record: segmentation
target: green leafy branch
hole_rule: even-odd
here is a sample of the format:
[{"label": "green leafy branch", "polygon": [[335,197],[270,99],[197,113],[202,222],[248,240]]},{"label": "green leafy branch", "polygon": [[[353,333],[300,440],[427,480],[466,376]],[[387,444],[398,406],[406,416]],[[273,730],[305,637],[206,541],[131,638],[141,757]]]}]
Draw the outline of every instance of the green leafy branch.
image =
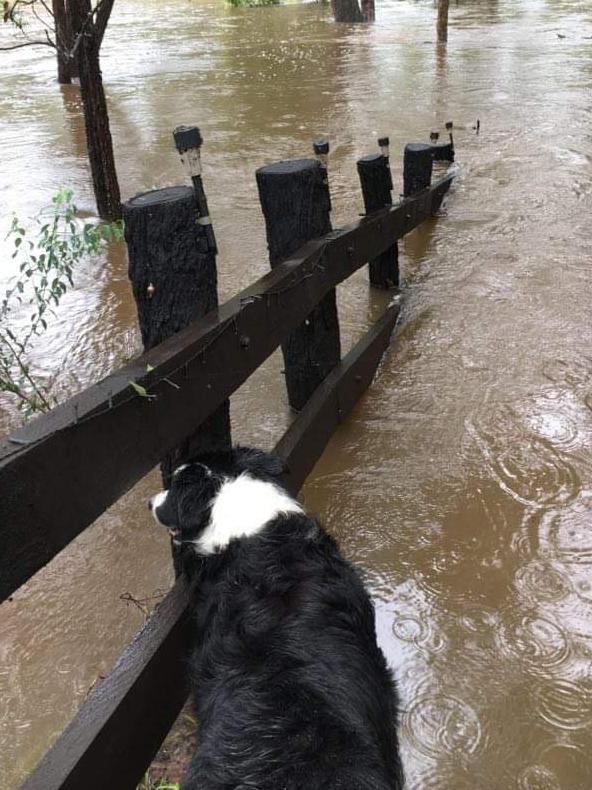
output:
[{"label": "green leafy branch", "polygon": [[[65,293],[74,286],[73,277],[74,269],[81,259],[96,254],[106,242],[123,239],[122,223],[96,225],[80,222],[71,189],[61,189],[52,199],[52,215],[48,222],[43,215],[37,219],[37,233],[33,239],[18,218],[14,216],[7,238],[12,238],[14,246],[12,257],[18,261],[18,275],[13,279],[0,302],[0,392],[13,396],[20,410],[26,418],[37,412],[50,410],[56,402],[52,383],[43,383],[30,368],[29,355],[34,341],[47,330],[48,324]],[[25,324],[18,320],[25,308],[31,311]]]}]

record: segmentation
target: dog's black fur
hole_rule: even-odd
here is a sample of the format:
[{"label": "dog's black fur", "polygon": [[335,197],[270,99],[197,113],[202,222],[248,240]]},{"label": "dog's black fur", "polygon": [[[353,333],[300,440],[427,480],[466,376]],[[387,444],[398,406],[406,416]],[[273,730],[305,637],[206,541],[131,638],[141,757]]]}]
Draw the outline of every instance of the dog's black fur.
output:
[{"label": "dog's black fur", "polygon": [[[373,605],[355,569],[341,557],[335,542],[315,520],[304,514],[294,513],[278,516],[256,535],[232,540],[224,551],[201,558],[191,549],[184,551],[187,571],[199,575],[195,604],[196,645],[191,668],[199,725],[199,747],[181,787],[185,790],[398,790],[404,785],[396,732],[397,700],[394,682],[376,641]],[[210,520],[211,503],[224,480],[244,473],[280,485],[281,462],[257,450],[236,448],[228,453],[204,456],[174,476],[167,498],[157,511],[159,521],[176,531],[176,540],[184,544],[198,537]]]}]

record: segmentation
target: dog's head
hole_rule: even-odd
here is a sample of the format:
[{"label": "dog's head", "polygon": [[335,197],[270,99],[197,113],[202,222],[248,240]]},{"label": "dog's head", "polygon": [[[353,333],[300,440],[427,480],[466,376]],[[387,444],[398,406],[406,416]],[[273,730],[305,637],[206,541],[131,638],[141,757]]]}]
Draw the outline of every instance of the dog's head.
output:
[{"label": "dog's head", "polygon": [[278,458],[253,448],[237,447],[227,452],[209,454],[179,467],[173,474],[170,487],[151,498],[149,507],[158,523],[168,528],[175,544],[192,544],[199,553],[209,554],[228,544],[231,538],[253,533],[265,517],[299,508],[280,487],[279,480],[283,470],[282,462]]}]

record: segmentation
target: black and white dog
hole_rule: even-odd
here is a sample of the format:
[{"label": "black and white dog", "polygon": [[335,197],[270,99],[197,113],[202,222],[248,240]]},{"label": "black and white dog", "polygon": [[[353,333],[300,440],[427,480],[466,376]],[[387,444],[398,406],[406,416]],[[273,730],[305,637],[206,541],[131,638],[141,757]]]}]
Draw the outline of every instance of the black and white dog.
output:
[{"label": "black and white dog", "polygon": [[373,605],[355,569],[341,557],[336,544],[315,519],[311,518],[280,484],[282,469],[279,460],[258,450],[236,448],[226,453],[209,455],[176,470],[169,490],[154,496],[149,504],[157,521],[170,529],[175,543],[183,545],[188,572],[199,574],[195,605],[196,645],[191,668],[200,730],[199,746],[182,786],[184,790],[399,790],[404,785],[396,732],[397,700],[394,682],[376,641]]}]

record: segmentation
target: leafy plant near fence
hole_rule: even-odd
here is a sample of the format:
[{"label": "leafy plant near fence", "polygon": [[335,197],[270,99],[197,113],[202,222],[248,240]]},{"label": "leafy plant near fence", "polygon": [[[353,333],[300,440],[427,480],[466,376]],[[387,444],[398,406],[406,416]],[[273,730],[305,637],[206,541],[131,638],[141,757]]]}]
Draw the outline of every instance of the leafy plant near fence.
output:
[{"label": "leafy plant near fence", "polygon": [[177,783],[171,783],[166,780],[160,779],[153,782],[148,772],[136,790],[180,790],[180,785]]},{"label": "leafy plant near fence", "polygon": [[45,381],[32,370],[30,355],[35,340],[45,332],[64,295],[73,285],[73,276],[76,265],[84,258],[97,254],[106,242],[123,239],[123,230],[121,222],[97,225],[82,222],[78,217],[73,192],[62,188],[52,199],[51,211],[41,213],[33,230],[26,230],[19,218],[14,216],[8,235],[13,240],[14,250],[11,257],[18,262],[18,272],[0,302],[0,392],[13,397],[22,415],[27,418],[38,412],[47,411],[56,404],[55,381]]}]

